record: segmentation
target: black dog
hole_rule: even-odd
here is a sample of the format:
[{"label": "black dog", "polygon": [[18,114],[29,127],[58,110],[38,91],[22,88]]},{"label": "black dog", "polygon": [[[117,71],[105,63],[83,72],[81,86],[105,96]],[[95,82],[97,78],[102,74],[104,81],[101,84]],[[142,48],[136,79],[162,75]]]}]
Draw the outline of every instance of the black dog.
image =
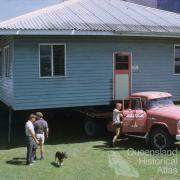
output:
[{"label": "black dog", "polygon": [[65,159],[67,159],[68,158],[66,152],[61,152],[57,151],[55,155],[55,163],[57,159],[57,162],[59,166],[59,167],[63,165],[64,158]]}]

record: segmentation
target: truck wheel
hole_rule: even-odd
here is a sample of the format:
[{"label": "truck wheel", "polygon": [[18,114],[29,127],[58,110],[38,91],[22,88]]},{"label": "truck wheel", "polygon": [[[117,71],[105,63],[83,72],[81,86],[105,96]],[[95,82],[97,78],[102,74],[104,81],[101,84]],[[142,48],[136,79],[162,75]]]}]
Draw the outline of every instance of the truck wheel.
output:
[{"label": "truck wheel", "polygon": [[172,149],[174,145],[174,143],[173,139],[169,133],[168,132],[168,131],[162,128],[157,128],[153,130],[150,135],[150,145],[151,145],[153,149],[158,150],[165,150]]},{"label": "truck wheel", "polygon": [[102,123],[101,123],[96,120],[92,119],[88,119],[84,121],[84,130],[87,136],[93,137],[94,136],[99,136],[103,134],[104,134],[105,130],[105,128]]}]

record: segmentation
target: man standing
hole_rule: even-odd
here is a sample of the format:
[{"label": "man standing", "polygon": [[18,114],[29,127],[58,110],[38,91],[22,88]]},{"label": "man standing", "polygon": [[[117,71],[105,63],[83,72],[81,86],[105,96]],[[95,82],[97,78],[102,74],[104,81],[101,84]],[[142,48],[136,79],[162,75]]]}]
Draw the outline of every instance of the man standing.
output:
[{"label": "man standing", "polygon": [[36,135],[36,137],[39,141],[40,147],[41,160],[44,159],[44,145],[45,137],[48,138],[48,126],[47,122],[43,119],[43,114],[41,112],[37,112],[36,115],[37,119],[34,124],[35,131]]},{"label": "man standing", "polygon": [[25,127],[25,132],[27,140],[27,151],[26,164],[28,165],[32,165],[32,163],[35,157],[35,153],[37,146],[38,143],[39,145],[39,141],[36,139],[35,134],[33,123],[36,119],[36,116],[33,114],[31,114],[28,121],[26,122]]}]

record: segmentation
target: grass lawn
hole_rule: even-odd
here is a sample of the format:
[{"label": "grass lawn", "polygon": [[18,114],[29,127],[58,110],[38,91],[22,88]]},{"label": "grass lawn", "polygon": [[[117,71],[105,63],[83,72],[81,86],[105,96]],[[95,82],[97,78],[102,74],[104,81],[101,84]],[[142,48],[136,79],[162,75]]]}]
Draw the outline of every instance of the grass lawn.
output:
[{"label": "grass lawn", "polygon": [[[180,159],[180,153],[178,150],[177,154],[169,155],[150,155],[149,152],[140,152],[144,150],[148,151],[144,142],[139,140],[131,139],[125,139],[118,143],[117,147],[112,149],[107,147],[107,143],[108,137],[92,139],[86,138],[81,134],[74,135],[64,136],[59,135],[59,137],[49,139],[45,147],[46,149],[46,155],[45,160],[38,160],[30,167],[25,165],[25,159],[26,147],[13,147],[9,149],[1,148],[0,153],[0,180],[7,179],[39,179],[48,179],[55,180],[53,179],[72,180],[96,180],[101,179],[105,180],[134,179],[173,179],[180,179],[180,169],[179,165]],[[58,168],[54,162],[54,155],[57,150],[66,151],[69,157],[64,163],[64,167]]]}]

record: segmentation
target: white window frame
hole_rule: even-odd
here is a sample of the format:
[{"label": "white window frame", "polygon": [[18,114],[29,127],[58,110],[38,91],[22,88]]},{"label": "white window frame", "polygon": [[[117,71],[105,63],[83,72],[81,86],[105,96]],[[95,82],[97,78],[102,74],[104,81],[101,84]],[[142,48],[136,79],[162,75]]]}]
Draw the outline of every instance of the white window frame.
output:
[{"label": "white window frame", "polygon": [[[63,78],[67,77],[66,74],[66,43],[39,43],[39,78],[45,79],[48,78]],[[44,45],[50,45],[51,47],[51,76],[41,76],[41,66],[40,51],[40,47]],[[64,47],[64,75],[60,75],[56,76],[54,74],[54,68],[53,53],[53,46],[55,45],[63,45]]]},{"label": "white window frame", "polygon": [[180,44],[174,44],[174,53],[173,66],[173,75],[178,76],[180,75],[180,73],[175,73],[175,51],[177,46],[180,47]]},{"label": "white window frame", "polygon": [[[10,50],[9,45],[8,45],[4,47],[3,52],[3,59],[4,67],[3,65],[4,69],[4,76],[5,78],[10,79],[11,77],[11,65],[10,54]],[[7,65],[7,60],[5,58],[5,50],[8,49],[8,63]]]}]

